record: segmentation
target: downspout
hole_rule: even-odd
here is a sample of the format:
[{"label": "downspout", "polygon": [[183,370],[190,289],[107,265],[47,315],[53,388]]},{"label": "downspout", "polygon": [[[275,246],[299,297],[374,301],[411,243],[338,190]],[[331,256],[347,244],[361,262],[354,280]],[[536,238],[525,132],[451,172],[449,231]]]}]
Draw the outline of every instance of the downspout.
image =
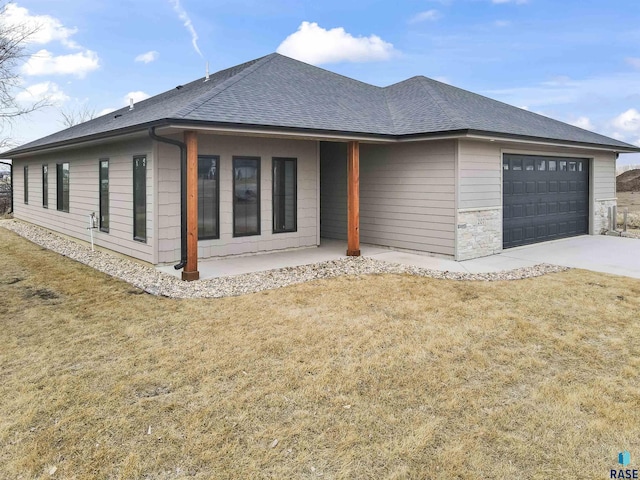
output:
[{"label": "downspout", "polygon": [[149,135],[151,138],[160,142],[170,144],[176,146],[180,149],[181,181],[181,262],[173,266],[177,270],[184,268],[187,262],[187,227],[186,223],[187,215],[187,199],[186,176],[186,164],[187,160],[186,153],[186,144],[180,141],[164,137],[158,136],[155,132],[155,127],[149,127]]},{"label": "downspout", "polygon": [[13,170],[13,165],[12,163],[0,161],[0,164],[2,164],[10,166],[10,194],[11,192],[10,199],[10,209],[9,214],[13,214],[14,197],[14,193],[13,187],[14,183]]}]

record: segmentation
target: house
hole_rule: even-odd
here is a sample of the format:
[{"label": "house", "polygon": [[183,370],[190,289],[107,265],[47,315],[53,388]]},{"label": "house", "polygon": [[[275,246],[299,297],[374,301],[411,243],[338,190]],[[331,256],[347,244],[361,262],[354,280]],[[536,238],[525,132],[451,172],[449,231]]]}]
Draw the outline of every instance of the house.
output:
[{"label": "house", "polygon": [[94,211],[99,219],[96,244],[153,264],[177,263],[185,280],[198,279],[197,259],[316,246],[325,238],[346,240],[346,255],[359,255],[360,242],[447,256],[462,260],[495,254],[509,247],[585,234],[599,234],[607,225],[608,208],[616,203],[615,170],[618,153],[639,152],[640,148],[420,76],[381,89],[274,53],[214,74],[12,150],[5,155],[14,161],[16,218],[86,240],[88,217]]}]

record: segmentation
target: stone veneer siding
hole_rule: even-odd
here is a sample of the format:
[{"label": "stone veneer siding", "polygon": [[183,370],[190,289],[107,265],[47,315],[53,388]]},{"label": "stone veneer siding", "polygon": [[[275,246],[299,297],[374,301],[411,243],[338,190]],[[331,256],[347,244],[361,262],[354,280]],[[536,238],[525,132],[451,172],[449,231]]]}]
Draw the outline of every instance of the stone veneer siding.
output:
[{"label": "stone veneer siding", "polygon": [[458,210],[457,223],[457,247],[456,260],[461,261],[490,255],[502,252],[502,228],[503,220],[501,207],[492,207],[494,208],[472,209],[466,209]]},{"label": "stone veneer siding", "polygon": [[608,199],[604,200],[594,200],[594,213],[593,218],[594,224],[592,234],[599,234],[610,229],[610,208],[617,205],[617,199]]}]

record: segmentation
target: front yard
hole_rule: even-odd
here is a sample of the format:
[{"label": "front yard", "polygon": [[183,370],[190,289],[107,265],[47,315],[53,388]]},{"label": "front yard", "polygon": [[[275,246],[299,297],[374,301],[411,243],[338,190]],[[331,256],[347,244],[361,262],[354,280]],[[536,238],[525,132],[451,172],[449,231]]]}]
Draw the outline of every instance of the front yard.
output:
[{"label": "front yard", "polygon": [[33,244],[0,227],[0,399],[0,478],[229,478],[390,478],[494,479],[608,478],[620,450],[630,450],[635,467],[640,450],[640,280],[576,270],[512,282],[459,282],[395,275],[344,277],[220,300],[175,300],[155,297]]}]

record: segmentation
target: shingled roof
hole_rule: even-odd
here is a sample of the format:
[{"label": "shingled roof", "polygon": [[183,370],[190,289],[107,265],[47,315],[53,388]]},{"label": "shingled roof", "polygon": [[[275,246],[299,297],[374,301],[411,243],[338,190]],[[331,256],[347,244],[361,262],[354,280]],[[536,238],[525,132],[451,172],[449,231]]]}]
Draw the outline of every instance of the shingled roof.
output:
[{"label": "shingled roof", "polygon": [[6,153],[5,157],[98,138],[123,134],[153,126],[182,124],[187,125],[200,124],[249,128],[266,128],[302,131],[318,135],[334,133],[351,134],[363,137],[401,139],[416,135],[457,134],[470,134],[490,135],[610,148],[619,151],[640,151],[638,147],[484,97],[422,76],[418,76],[384,88],[370,85],[275,53],[213,74],[206,82],[203,78],[139,102],[132,111],[127,107],[26,144]]}]

